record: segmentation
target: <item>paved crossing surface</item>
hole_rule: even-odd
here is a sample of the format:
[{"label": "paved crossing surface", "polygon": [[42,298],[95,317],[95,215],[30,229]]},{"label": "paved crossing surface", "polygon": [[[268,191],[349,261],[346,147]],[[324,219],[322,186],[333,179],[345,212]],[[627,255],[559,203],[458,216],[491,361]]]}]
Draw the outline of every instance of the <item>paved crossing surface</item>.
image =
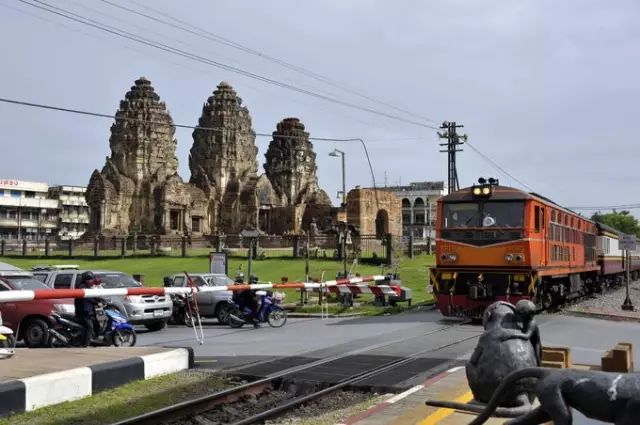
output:
[{"label": "paved crossing surface", "polygon": [[[268,375],[279,370],[319,359],[348,354],[352,356],[345,362],[336,362],[333,367],[309,372],[316,380],[329,370],[323,379],[335,380],[335,376],[348,374],[358,363],[361,367],[393,358],[413,357],[417,359],[399,374],[391,373],[370,379],[367,384],[380,390],[397,392],[414,389],[408,396],[378,408],[377,414],[352,423],[365,424],[388,424],[399,425],[441,423],[446,425],[468,423],[469,416],[455,412],[425,407],[424,402],[428,396],[436,396],[443,386],[448,386],[444,393],[450,399],[464,399],[469,396],[463,371],[458,371],[435,386],[416,389],[420,384],[469,358],[482,331],[481,327],[444,319],[437,311],[427,310],[391,316],[343,319],[292,319],[283,328],[275,329],[268,327],[257,329],[248,327],[237,330],[208,321],[204,326],[204,344],[200,345],[196,342],[192,329],[181,327],[170,327],[164,331],[139,334],[139,344],[149,346],[194,347],[197,367],[221,370],[250,371],[257,376]],[[627,341],[640,348],[640,334],[637,323],[607,321],[556,314],[538,316],[544,346],[570,346],[574,363],[599,364],[602,354],[619,342]],[[575,414],[573,424],[590,425],[598,423]],[[635,364],[640,364],[640,349],[635,349]],[[497,420],[492,423],[503,423]]]}]

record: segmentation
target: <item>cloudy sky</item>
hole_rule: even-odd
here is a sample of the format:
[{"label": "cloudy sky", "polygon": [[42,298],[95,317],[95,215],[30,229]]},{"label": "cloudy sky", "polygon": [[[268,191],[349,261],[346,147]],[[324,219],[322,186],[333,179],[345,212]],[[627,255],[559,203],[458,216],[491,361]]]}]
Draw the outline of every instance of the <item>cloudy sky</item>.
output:
[{"label": "cloudy sky", "polygon": [[[462,122],[473,146],[531,188],[567,206],[630,204],[639,202],[637,161],[640,156],[638,108],[640,89],[640,26],[636,23],[640,4],[634,1],[548,0],[512,1],[410,0],[230,1],[108,0],[159,17],[159,12],[308,70],[339,83],[336,88],[263,59],[135,15],[98,0],[42,0],[82,16],[191,53],[340,100],[428,125],[448,120]],[[446,156],[440,153],[435,130],[341,106],[126,40],[35,8],[17,0],[0,0],[0,97],[112,114],[137,76],[147,76],[168,106],[176,123],[195,125],[204,102],[221,80],[230,81],[250,110],[256,132],[272,133],[278,120],[290,116],[300,117],[313,137],[362,138],[367,142],[379,185],[414,181],[446,179]],[[0,177],[84,185],[94,168],[101,168],[108,153],[109,120],[0,104],[0,145],[2,149]],[[361,146],[353,143],[315,142],[320,184],[334,197],[341,184],[338,159],[327,156],[335,147],[347,152],[347,186],[372,184]],[[498,176],[503,184],[520,185],[467,147],[458,160],[461,186],[469,185],[479,176]],[[192,144],[191,130],[176,130],[181,176],[188,181],[188,152]],[[269,138],[258,138],[261,165]],[[383,102],[378,104],[348,92],[345,88]]]}]

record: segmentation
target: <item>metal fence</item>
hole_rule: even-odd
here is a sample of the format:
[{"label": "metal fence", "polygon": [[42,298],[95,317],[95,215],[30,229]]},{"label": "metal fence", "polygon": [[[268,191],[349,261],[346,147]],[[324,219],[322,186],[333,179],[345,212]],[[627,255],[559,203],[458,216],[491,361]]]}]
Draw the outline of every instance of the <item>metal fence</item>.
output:
[{"label": "metal fence", "polygon": [[[182,257],[205,256],[213,251],[226,252],[230,257],[247,258],[253,241],[253,259],[278,258],[305,258],[308,254],[311,259],[342,259],[342,241],[338,235],[326,234],[311,236],[302,235],[262,236],[255,238],[248,238],[241,235],[217,235],[197,237],[179,236],[135,235],[107,237],[87,237],[77,240],[15,241],[0,240],[0,256],[43,258],[56,257],[60,258],[99,257],[111,258],[122,257],[180,256]],[[387,235],[381,238],[374,235],[359,235],[350,237],[346,240],[346,255],[349,260],[357,259],[364,262],[381,263],[389,263],[394,250],[401,249],[402,243],[400,239]]]}]

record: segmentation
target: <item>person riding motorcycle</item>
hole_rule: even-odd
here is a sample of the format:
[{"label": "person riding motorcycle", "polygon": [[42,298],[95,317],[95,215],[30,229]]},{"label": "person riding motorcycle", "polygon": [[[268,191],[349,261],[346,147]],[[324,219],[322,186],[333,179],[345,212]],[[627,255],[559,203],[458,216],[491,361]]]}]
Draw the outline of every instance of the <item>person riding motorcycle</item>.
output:
[{"label": "person riding motorcycle", "polygon": [[[239,305],[242,311],[245,308],[249,308],[251,312],[248,318],[256,328],[260,327],[259,322],[257,317],[258,313],[258,303],[256,297],[256,290],[249,289],[245,289],[241,291],[234,291],[233,301]],[[244,285],[244,276],[240,273],[236,276],[235,285]],[[251,275],[250,284],[257,283],[257,278]]]},{"label": "person riding motorcycle", "polygon": [[[95,334],[95,325],[96,319],[94,307],[100,300],[92,298],[77,298],[74,300],[75,310],[75,315],[79,323],[82,324],[85,330],[83,346],[88,346],[92,343],[96,343]],[[76,288],[79,289],[90,289],[100,284],[99,280],[91,271],[86,271],[80,277],[80,281]]]}]

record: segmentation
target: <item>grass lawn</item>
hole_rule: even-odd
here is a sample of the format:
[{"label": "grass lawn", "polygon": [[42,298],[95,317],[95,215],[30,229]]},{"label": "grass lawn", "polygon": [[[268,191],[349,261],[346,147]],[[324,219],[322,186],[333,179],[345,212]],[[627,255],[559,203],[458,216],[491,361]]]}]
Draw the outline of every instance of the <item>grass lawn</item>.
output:
[{"label": "grass lawn", "polygon": [[[45,264],[77,264],[81,268],[115,270],[133,274],[143,274],[145,286],[162,286],[162,277],[183,272],[208,272],[208,256],[199,257],[149,257],[114,259],[52,259],[46,260],[34,258],[14,258],[0,257],[0,260],[28,270],[34,265]],[[399,272],[404,286],[411,288],[413,292],[413,304],[432,299],[426,291],[426,287],[428,279],[427,267],[434,265],[434,256],[420,255],[412,259],[401,257],[399,264]],[[286,276],[291,281],[300,281],[304,279],[304,271],[305,263],[303,259],[272,258],[274,259],[253,260],[252,273],[257,275],[262,282],[280,282],[282,276]],[[334,260],[317,259],[310,261],[310,275],[319,278],[324,274],[324,280],[334,279],[338,271],[342,270],[342,263]],[[229,273],[233,278],[240,264],[246,275],[247,267],[246,259],[229,258]],[[358,265],[355,271],[363,275],[380,274],[380,267],[369,265]],[[294,302],[298,300],[296,292],[288,290],[286,302]]]},{"label": "grass lawn", "polygon": [[0,419],[0,425],[26,424],[31,425],[106,425],[178,402],[217,391],[230,385],[221,378],[208,373],[193,371],[186,371],[147,380],[136,381],[117,388],[99,393],[92,397],[47,407],[31,412],[15,415]]}]

